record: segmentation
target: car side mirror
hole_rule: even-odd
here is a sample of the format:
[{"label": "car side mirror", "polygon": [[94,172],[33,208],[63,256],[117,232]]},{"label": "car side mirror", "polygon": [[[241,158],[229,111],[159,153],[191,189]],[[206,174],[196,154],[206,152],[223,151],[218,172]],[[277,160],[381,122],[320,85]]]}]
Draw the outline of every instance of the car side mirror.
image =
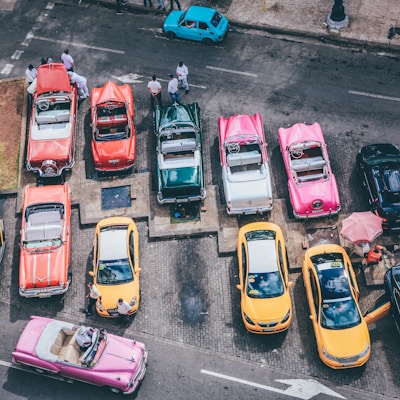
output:
[{"label": "car side mirror", "polygon": [[139,273],[143,270],[141,268],[137,268],[136,271],[137,272]]},{"label": "car side mirror", "polygon": [[317,318],[313,315],[309,315],[310,320],[315,321],[316,319]]},{"label": "car side mirror", "polygon": [[93,271],[89,271],[88,274],[93,277],[95,276],[94,272]]},{"label": "car side mirror", "polygon": [[293,286],[293,282],[292,281],[288,281],[287,285],[288,287],[289,288]]},{"label": "car side mirror", "polygon": [[239,284],[237,285],[236,286],[236,287],[238,290],[242,290],[242,286]]}]

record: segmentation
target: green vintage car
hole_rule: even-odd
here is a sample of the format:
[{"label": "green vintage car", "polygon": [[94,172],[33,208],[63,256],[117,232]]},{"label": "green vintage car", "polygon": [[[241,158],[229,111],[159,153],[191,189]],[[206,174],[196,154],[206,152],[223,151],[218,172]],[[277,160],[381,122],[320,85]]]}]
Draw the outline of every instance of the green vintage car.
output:
[{"label": "green vintage car", "polygon": [[154,119],[156,139],[158,190],[157,200],[160,204],[199,201],[205,199],[206,195],[204,184],[200,122],[200,109],[197,103],[159,107],[155,105],[154,112]]}]

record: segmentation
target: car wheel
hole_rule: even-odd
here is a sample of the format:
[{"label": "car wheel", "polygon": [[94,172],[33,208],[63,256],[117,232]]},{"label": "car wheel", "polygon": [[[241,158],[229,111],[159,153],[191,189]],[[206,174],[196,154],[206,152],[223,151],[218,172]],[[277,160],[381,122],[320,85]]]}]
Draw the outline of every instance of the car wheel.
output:
[{"label": "car wheel", "polygon": [[203,43],[209,46],[213,45],[214,43],[214,41],[212,39],[208,38],[204,38],[203,41]]},{"label": "car wheel", "polygon": [[70,285],[72,283],[72,279],[73,275],[71,271],[69,271],[68,274],[68,281]]},{"label": "car wheel", "polygon": [[121,394],[122,393],[120,389],[113,387],[109,387],[110,391],[117,394]]},{"label": "car wheel", "polygon": [[174,32],[170,31],[167,31],[166,34],[167,38],[172,39],[176,39],[177,37],[177,36]]}]

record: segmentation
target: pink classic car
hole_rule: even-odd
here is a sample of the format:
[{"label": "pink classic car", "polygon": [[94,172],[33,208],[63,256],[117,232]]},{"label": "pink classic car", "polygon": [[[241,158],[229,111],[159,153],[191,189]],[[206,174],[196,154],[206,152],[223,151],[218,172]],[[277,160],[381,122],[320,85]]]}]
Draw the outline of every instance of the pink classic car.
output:
[{"label": "pink classic car", "polygon": [[38,173],[40,177],[53,177],[60,176],[64,170],[70,170],[74,164],[75,132],[77,105],[77,92],[75,87],[71,85],[65,66],[60,63],[42,64],[38,69],[36,88],[32,101],[27,149],[26,168],[30,171]]},{"label": "pink classic car", "polygon": [[320,125],[316,123],[309,125],[302,123],[298,123],[289,128],[280,128],[278,132],[278,138],[288,178],[289,195],[294,217],[300,219],[314,218],[334,215],[338,213],[341,209],[337,185],[335,177],[331,170],[330,163],[324,138]]},{"label": "pink classic car", "polygon": [[273,208],[271,179],[267,153],[262,119],[260,114],[250,115],[240,114],[226,118],[222,117],[218,118],[220,159],[222,170],[222,175],[227,213],[231,215],[263,213]]},{"label": "pink classic car", "polygon": [[148,353],[144,344],[131,339],[121,337],[111,334],[101,329],[79,326],[66,322],[36,316],[32,316],[30,320],[24,329],[12,354],[12,360],[15,364],[27,367],[41,373],[59,376],[70,382],[75,380],[99,386],[108,387],[112,392],[128,394],[134,392],[145,376]]},{"label": "pink classic car", "polygon": [[94,161],[95,169],[99,171],[121,171],[130,169],[134,166],[136,155],[136,140],[135,129],[133,124],[134,112],[134,105],[133,94],[131,88],[128,84],[119,85],[109,80],[102,88],[93,88],[91,94],[91,110],[92,132],[92,140],[91,144]]}]

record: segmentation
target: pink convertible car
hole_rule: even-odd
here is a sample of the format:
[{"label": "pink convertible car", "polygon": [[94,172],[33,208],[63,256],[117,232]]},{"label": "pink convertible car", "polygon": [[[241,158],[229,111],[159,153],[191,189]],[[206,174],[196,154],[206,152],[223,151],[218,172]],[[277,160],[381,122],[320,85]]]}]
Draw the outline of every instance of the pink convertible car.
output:
[{"label": "pink convertible car", "polygon": [[[145,375],[148,354],[144,344],[130,339],[117,336],[108,333],[104,330],[74,325],[70,323],[42,317],[32,316],[22,333],[20,337],[15,350],[12,354],[12,361],[16,364],[32,368],[38,372],[60,376],[69,382],[75,380],[95,385],[108,387],[112,392],[128,394],[134,392]],[[85,338],[85,347],[81,347],[78,343],[82,344],[80,337]]]},{"label": "pink convertible car", "polygon": [[279,143],[285,166],[288,177],[288,181],[289,195],[294,217],[300,219],[323,217],[337,214],[341,209],[337,185],[335,177],[332,172],[324,138],[320,125],[316,123],[309,125],[302,123],[298,123],[289,128],[280,128],[278,134]]}]

